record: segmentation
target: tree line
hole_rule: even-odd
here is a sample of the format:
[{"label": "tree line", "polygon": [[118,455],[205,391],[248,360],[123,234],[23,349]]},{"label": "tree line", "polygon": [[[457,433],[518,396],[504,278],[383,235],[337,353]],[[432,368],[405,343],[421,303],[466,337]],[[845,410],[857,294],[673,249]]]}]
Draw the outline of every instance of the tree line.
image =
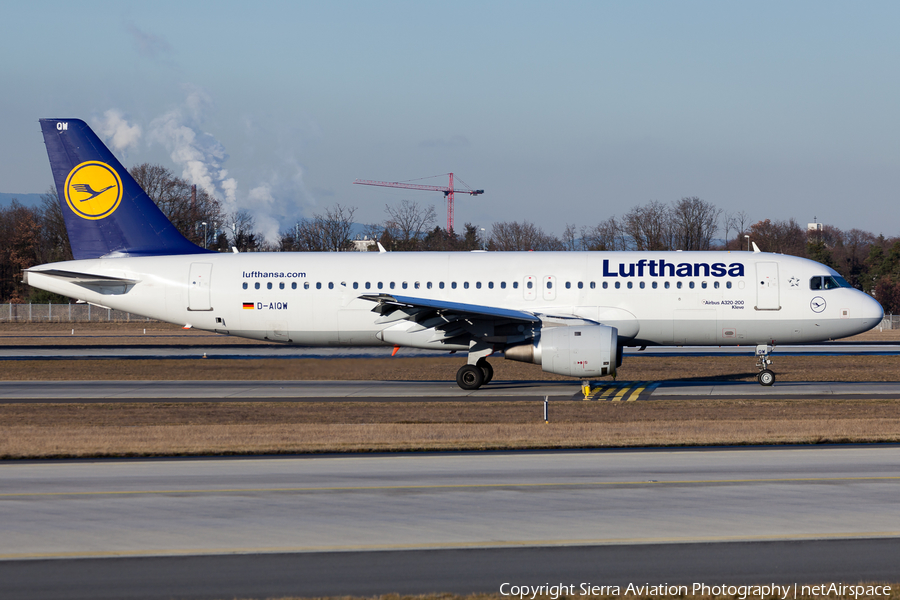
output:
[{"label": "tree line", "polygon": [[[359,249],[353,240],[360,237],[370,240],[367,250],[377,251],[376,241],[389,251],[585,251],[746,250],[750,240],[763,251],[806,257],[834,268],[853,286],[873,295],[889,313],[900,313],[900,237],[888,238],[857,229],[845,231],[829,226],[810,232],[793,220],[752,222],[746,213],[727,214],[709,202],[689,196],[667,204],[655,200],[632,208],[622,216],[611,216],[595,225],[567,225],[560,238],[529,221],[498,221],[485,230],[467,222],[460,233],[438,227],[435,206],[404,200],[395,205],[385,205],[385,219],[380,223],[364,225],[361,234],[354,220],[357,208],[335,204],[282,230],[275,241],[265,240],[255,228],[253,217],[246,210],[226,215],[217,199],[161,166],[146,163],[130,168],[130,173],[182,234],[197,245],[223,252],[236,248],[240,251],[347,251]],[[28,302],[67,301],[22,284],[21,271],[34,265],[72,259],[56,189],[49,189],[38,207],[26,207],[14,201],[0,212],[0,302]]]}]

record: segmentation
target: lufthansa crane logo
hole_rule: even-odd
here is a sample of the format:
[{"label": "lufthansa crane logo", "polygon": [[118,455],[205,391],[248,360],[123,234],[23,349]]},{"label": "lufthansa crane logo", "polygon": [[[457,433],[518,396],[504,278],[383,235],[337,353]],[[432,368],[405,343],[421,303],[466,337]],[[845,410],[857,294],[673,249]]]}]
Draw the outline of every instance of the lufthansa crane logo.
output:
[{"label": "lufthansa crane logo", "polygon": [[89,161],[77,165],[69,174],[66,181],[64,195],[69,208],[77,215],[83,218],[93,220],[102,219],[112,214],[119,206],[122,196],[122,184],[119,176],[114,169],[105,163],[96,161]]}]

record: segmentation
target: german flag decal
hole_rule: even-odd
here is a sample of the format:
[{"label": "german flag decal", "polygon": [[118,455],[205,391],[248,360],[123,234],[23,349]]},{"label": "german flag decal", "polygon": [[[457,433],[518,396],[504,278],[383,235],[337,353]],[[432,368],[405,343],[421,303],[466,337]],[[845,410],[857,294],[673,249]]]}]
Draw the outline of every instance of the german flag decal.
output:
[{"label": "german flag decal", "polygon": [[254,309],[254,303],[252,302],[244,302],[243,305],[243,309]]}]

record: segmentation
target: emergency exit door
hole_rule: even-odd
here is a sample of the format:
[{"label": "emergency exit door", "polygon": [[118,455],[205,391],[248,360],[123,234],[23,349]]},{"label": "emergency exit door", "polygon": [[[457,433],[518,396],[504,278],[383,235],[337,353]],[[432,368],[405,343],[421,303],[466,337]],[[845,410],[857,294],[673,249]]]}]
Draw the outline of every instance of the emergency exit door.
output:
[{"label": "emergency exit door", "polygon": [[208,263],[192,263],[190,267],[189,282],[188,311],[208,311],[212,310],[210,303],[210,289],[212,264]]},{"label": "emergency exit door", "polygon": [[780,301],[778,279],[778,264],[775,262],[758,262],[756,265],[756,281],[757,295],[756,310],[780,310]]}]

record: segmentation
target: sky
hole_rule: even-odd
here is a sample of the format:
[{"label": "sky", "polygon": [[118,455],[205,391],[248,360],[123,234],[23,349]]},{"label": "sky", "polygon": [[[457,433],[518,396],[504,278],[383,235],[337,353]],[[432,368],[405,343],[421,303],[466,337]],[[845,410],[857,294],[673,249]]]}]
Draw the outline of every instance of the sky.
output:
[{"label": "sky", "polygon": [[248,209],[266,236],[338,203],[356,208],[355,222],[384,222],[386,205],[406,200],[435,205],[440,226],[446,223],[442,194],[353,185],[354,178],[403,181],[441,175],[418,183],[446,186],[448,172],[485,195],[455,197],[456,231],[467,221],[488,229],[496,221],[528,220],[559,236],[567,224],[590,226],[653,200],[668,203],[695,195],[731,214],[745,212],[749,221],[794,219],[894,236],[900,234],[900,35],[900,2],[778,2],[527,2],[455,1],[302,2],[100,1],[61,2],[38,0],[0,3],[0,192],[41,193],[53,185],[37,119],[80,118],[91,124],[126,166],[156,162],[212,192],[229,210]]}]

